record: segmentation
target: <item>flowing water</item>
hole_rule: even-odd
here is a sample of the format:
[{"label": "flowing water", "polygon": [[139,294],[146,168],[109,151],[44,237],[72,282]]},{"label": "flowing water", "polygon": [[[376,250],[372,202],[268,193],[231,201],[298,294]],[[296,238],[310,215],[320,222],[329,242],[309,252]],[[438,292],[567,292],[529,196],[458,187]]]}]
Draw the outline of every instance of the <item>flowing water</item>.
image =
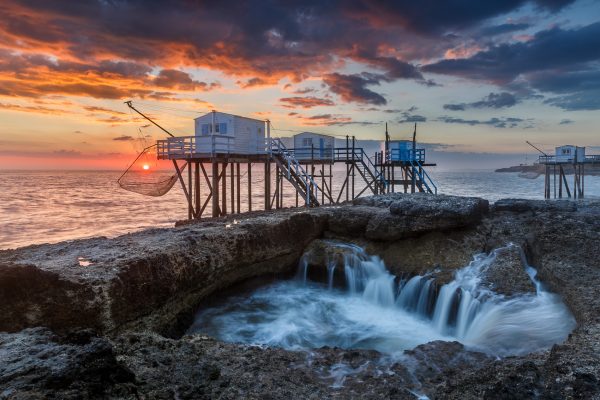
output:
[{"label": "flowing water", "polygon": [[[113,171],[0,171],[0,249],[12,248],[26,245],[60,241],[101,235],[110,237],[150,227],[172,227],[175,221],[187,218],[187,208],[184,195],[178,183],[164,197],[147,197],[120,189],[116,182],[121,173]],[[495,173],[491,171],[440,171],[433,168],[428,170],[438,186],[440,193],[483,197],[493,201],[507,197],[542,199],[544,181],[542,176],[535,179],[523,179],[512,173]],[[258,209],[264,200],[261,166],[254,166],[252,202],[254,209]],[[600,196],[600,176],[588,176],[585,181],[586,195],[591,198]],[[247,211],[248,205],[246,194],[247,180],[246,168],[242,167],[242,211]],[[288,184],[284,188],[284,205],[291,206],[295,204],[295,194]],[[332,184],[335,194],[343,184],[344,176],[342,171],[338,171]],[[357,178],[357,193],[363,188]],[[205,214],[209,216],[211,211],[209,203]],[[344,169],[345,165],[335,165],[336,169]]]},{"label": "flowing water", "polygon": [[[345,256],[343,271],[334,271],[336,263],[331,262],[327,282],[313,282],[307,279],[308,272],[306,263],[301,259],[297,279],[282,281],[260,288],[247,296],[237,296],[226,299],[222,304],[199,311],[189,333],[202,333],[230,342],[267,345],[297,350],[305,350],[327,346],[346,348],[374,349],[388,355],[400,355],[404,350],[435,340],[457,340],[472,349],[499,356],[525,354],[564,341],[575,325],[575,320],[558,296],[547,291],[535,277],[535,269],[524,265],[537,288],[536,294],[523,294],[509,298],[495,293],[482,284],[482,274],[491,264],[499,251],[477,255],[469,265],[457,271],[454,280],[438,288],[430,276],[415,276],[408,280],[399,279],[391,274],[378,257],[367,255],[360,247],[344,244],[334,244],[348,251]],[[345,280],[343,287],[337,287],[334,283],[335,273],[343,273]]]}]

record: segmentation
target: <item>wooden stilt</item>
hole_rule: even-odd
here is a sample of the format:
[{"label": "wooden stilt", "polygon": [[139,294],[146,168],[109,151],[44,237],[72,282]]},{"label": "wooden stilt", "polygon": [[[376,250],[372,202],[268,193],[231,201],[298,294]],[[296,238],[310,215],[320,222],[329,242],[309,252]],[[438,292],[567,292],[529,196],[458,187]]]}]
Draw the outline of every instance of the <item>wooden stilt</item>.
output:
[{"label": "wooden stilt", "polygon": [[559,179],[558,177],[559,185],[559,198],[562,198],[562,180],[563,176],[562,175],[562,168],[563,167],[559,166]]},{"label": "wooden stilt", "polygon": [[281,208],[280,207],[279,188],[280,170],[279,166],[276,166],[275,171],[275,189],[274,193],[275,207],[277,209]]},{"label": "wooden stilt", "polygon": [[585,193],[585,165],[583,164],[581,164],[581,198],[584,198]]},{"label": "wooden stilt", "polygon": [[211,188],[212,200],[212,216],[217,218],[220,214],[219,199],[219,167],[218,162],[213,161],[211,164],[212,166],[212,184]]},{"label": "wooden stilt", "polygon": [[172,160],[179,180],[183,191],[188,203],[188,207],[193,207],[190,195],[186,187],[185,182],[181,173],[181,171],[176,161],[177,160]]},{"label": "wooden stilt", "polygon": [[200,170],[199,163],[197,162],[195,163],[194,176],[195,208],[196,212],[194,217],[197,219],[201,219],[200,192]]},{"label": "wooden stilt", "polygon": [[188,187],[190,195],[190,200],[188,203],[188,219],[192,219],[194,215],[193,202],[193,197],[194,193],[192,189],[192,174],[191,161],[186,161],[186,165],[188,172]]},{"label": "wooden stilt", "polygon": [[234,214],[235,212],[235,172],[234,167],[235,169],[234,162],[230,163],[230,188],[231,192],[230,196],[231,200],[231,213]]},{"label": "wooden stilt", "polygon": [[251,212],[252,210],[252,164],[248,162],[247,167],[248,187],[248,211]]},{"label": "wooden stilt", "polygon": [[226,198],[227,192],[227,162],[223,162],[222,165],[222,170],[221,174],[222,176],[221,181],[222,185],[222,189],[221,197],[222,195],[221,204],[222,204],[221,209],[221,214],[222,216],[227,215],[227,196]]},{"label": "wooden stilt", "polygon": [[280,202],[280,207],[282,208],[284,207],[283,200],[283,192],[284,180],[283,171],[279,171],[281,172],[280,179],[280,186],[279,190]]},{"label": "wooden stilt", "polygon": [[270,198],[271,192],[270,185],[271,187],[271,170],[270,161],[266,161],[264,165],[265,170],[264,173],[265,180],[264,181],[264,203],[265,210],[270,210],[271,208]]},{"label": "wooden stilt", "polygon": [[241,184],[240,163],[236,163],[237,183],[237,192],[236,190],[237,198],[237,214],[241,213]]}]

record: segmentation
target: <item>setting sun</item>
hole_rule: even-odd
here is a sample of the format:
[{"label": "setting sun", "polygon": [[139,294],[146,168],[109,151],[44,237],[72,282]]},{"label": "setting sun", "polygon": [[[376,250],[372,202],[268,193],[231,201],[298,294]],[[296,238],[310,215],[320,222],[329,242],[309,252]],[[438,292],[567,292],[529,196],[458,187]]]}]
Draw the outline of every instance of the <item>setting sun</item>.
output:
[{"label": "setting sun", "polygon": [[151,167],[147,164],[144,164],[143,167],[144,170],[149,170],[150,168]]}]

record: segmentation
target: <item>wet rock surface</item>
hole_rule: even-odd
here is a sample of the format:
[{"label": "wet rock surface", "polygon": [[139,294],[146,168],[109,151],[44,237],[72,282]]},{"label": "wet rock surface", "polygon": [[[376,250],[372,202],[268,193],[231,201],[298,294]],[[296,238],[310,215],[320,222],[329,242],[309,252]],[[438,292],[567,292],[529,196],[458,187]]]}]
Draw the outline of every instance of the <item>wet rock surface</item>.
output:
[{"label": "wet rock surface", "polygon": [[[97,238],[0,252],[0,331],[9,331],[0,335],[0,399],[51,398],[315,398],[412,398],[423,394],[433,398],[467,399],[532,398],[600,398],[600,201],[562,202],[503,200],[489,208],[485,200],[394,194],[361,199],[352,204],[308,210],[290,210],[190,224],[171,229],[149,230],[113,239]],[[432,273],[440,284],[451,280],[455,270],[467,264],[475,253],[487,252],[511,242],[523,247],[528,263],[536,267],[541,281],[563,298],[577,319],[577,327],[565,342],[547,350],[523,356],[498,359],[466,349],[456,342],[431,342],[406,352],[400,360],[382,362],[382,355],[374,351],[322,348],[308,353],[226,343],[199,336],[171,338],[184,331],[198,305],[210,295],[216,296],[227,287],[255,276],[292,273],[301,254],[312,241],[315,265],[328,256],[322,238],[349,240],[382,257],[391,271],[399,276]],[[509,296],[534,290],[522,267],[519,253],[509,252],[498,257],[486,277],[492,289]],[[91,263],[84,267],[79,257]]]},{"label": "wet rock surface", "polygon": [[58,336],[45,328],[30,328],[14,334],[0,333],[0,399],[44,399],[53,398],[62,399],[103,398],[136,398],[137,391],[135,383],[135,375],[122,364],[117,362],[111,344],[105,339],[97,337],[89,331],[74,332],[65,336]]},{"label": "wet rock surface", "polygon": [[515,246],[511,246],[495,250],[495,258],[483,273],[483,282],[492,290],[500,294],[511,296],[526,293],[536,293],[535,285],[526,271],[526,265],[523,260],[520,247]]}]

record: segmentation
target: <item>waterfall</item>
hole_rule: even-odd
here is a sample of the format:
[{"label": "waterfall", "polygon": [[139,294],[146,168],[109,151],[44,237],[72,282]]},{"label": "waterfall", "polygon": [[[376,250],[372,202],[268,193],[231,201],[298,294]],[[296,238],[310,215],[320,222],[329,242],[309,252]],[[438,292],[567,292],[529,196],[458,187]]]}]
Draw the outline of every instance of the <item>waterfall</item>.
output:
[{"label": "waterfall", "polygon": [[[565,339],[565,333],[574,328],[575,322],[567,309],[557,296],[544,290],[543,286],[536,278],[536,270],[527,264],[522,250],[521,254],[524,267],[537,288],[537,294],[521,294],[514,298],[507,298],[494,292],[481,284],[483,272],[492,264],[498,253],[506,248],[497,249],[489,254],[477,254],[467,267],[457,270],[453,280],[439,287],[431,276],[418,275],[396,283],[396,277],[389,272],[380,257],[368,255],[362,248],[353,245],[330,242],[329,244],[344,251],[344,272],[347,291],[352,295],[360,296],[363,300],[382,307],[399,309],[412,314],[416,317],[427,320],[440,335],[454,338],[468,345],[485,350],[490,348],[499,353],[517,353],[547,346]],[[327,260],[328,289],[332,290],[336,260]],[[305,283],[307,263],[303,260],[299,267]],[[512,243],[506,247],[518,247]]]},{"label": "waterfall", "polygon": [[[199,332],[231,342],[277,346],[296,350],[318,348],[323,346],[374,349],[386,354],[402,356],[404,350],[435,340],[457,340],[469,348],[500,356],[522,354],[549,347],[564,340],[575,325],[574,319],[559,297],[547,291],[537,279],[535,269],[524,262],[524,267],[537,288],[537,292],[507,297],[494,292],[482,283],[485,270],[491,266],[501,249],[485,254],[476,254],[470,264],[456,271],[453,280],[440,286],[431,275],[404,276],[399,279],[390,273],[381,258],[367,254],[361,247],[335,242],[327,242],[331,249],[320,270],[313,270],[310,253],[303,256],[299,263],[296,279],[276,282],[258,289],[252,293],[236,296],[221,304],[199,311],[189,333]],[[313,275],[327,282],[313,282]]]}]

